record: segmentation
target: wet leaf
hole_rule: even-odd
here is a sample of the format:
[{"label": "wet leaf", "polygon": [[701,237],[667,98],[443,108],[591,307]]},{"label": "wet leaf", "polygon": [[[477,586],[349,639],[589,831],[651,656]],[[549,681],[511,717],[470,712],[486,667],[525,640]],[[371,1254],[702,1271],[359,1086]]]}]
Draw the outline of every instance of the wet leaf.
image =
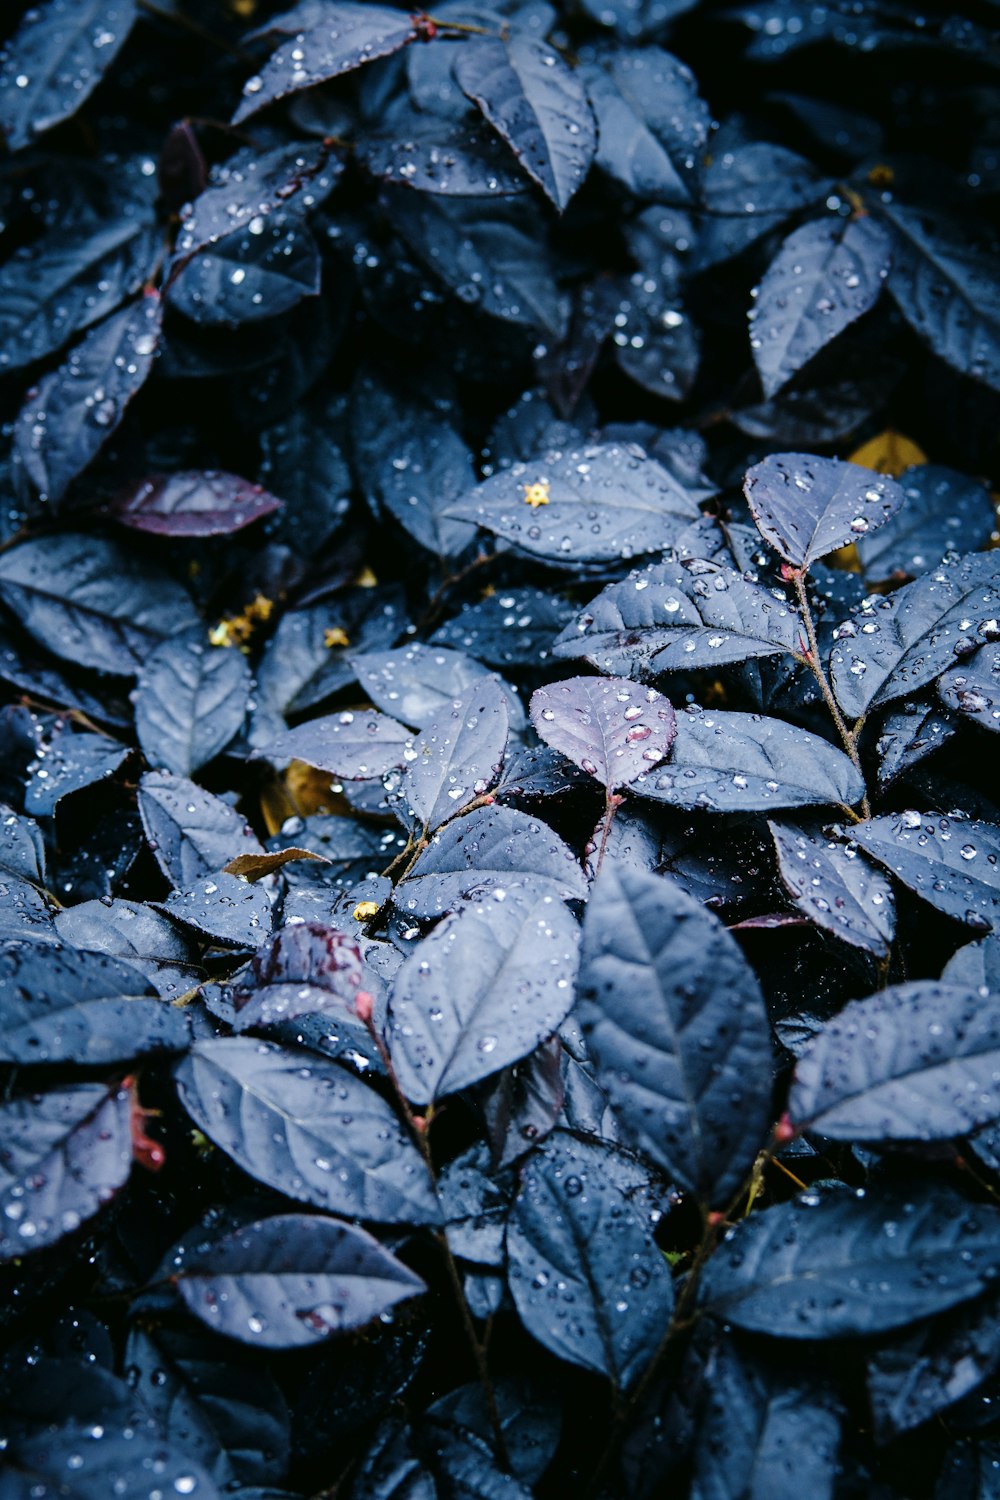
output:
[{"label": "wet leaf", "polygon": [[509,733],[507,698],[496,679],[488,676],[470,687],[460,698],[454,698],[404,751],[404,771],[396,794],[408,825],[423,829],[425,834],[441,826],[489,791],[499,778]]},{"label": "wet leaf", "polygon": [[575,677],[537,689],[531,700],[531,719],[541,738],[565,755],[610,792],[627,785],[667,758],[676,733],[676,718],[671,702],[653,689],[642,687],[623,678]]},{"label": "wet leaf", "polygon": [[751,347],[766,397],[770,398],[828,343],[872,307],[880,295],[891,264],[890,237],[884,228],[871,217],[813,220],[793,232],[783,244],[758,287],[756,301],[750,313]]},{"label": "wet leaf", "polygon": [[17,1097],[0,1106],[0,1202],[4,1210],[0,1225],[0,1261],[7,1261],[53,1244],[88,1220],[126,1183],[133,1155],[130,1128],[131,1101],[128,1091],[115,1085],[81,1084],[44,1094]]},{"label": "wet leaf", "polygon": [[943,674],[938,682],[938,693],[944,705],[967,721],[994,732],[1000,731],[1000,645],[985,645],[973,654],[966,665]]},{"label": "wet leaf", "polygon": [[700,98],[693,73],[679,59],[657,47],[599,53],[594,63],[583,69],[598,128],[597,166],[640,198],[683,205],[691,201],[698,160],[706,145],[710,120],[709,110]]},{"label": "wet leaf", "polygon": [[971,1203],[951,1188],[933,1183],[901,1185],[881,1184],[862,1197],[843,1188],[808,1193],[755,1214],[738,1225],[710,1261],[701,1285],[702,1306],[736,1327],[781,1338],[805,1339],[865,1336],[902,1326],[973,1299],[997,1277],[1000,1260],[1000,1214],[991,1206]]},{"label": "wet leaf", "polygon": [[554,653],[552,644],[571,618],[571,607],[560,598],[532,586],[493,593],[479,603],[468,606],[457,616],[437,628],[430,643],[455,648],[497,668],[534,666],[547,662]]},{"label": "wet leaf", "polygon": [[235,875],[221,872],[202,879],[187,889],[171,891],[162,907],[170,917],[221,947],[252,951],[260,946],[270,932],[272,917],[271,905],[264,890]]},{"label": "wet leaf", "polygon": [[320,290],[321,262],[319,246],[304,220],[295,212],[276,208],[267,215],[252,218],[248,224],[215,241],[212,246],[176,264],[165,293],[171,305],[196,323],[232,328],[285,314],[305,297],[316,296]]},{"label": "wet leaf", "polygon": [[123,418],[127,406],[149,377],[160,341],[162,306],[158,293],[149,290],[139,301],[127,306],[90,329],[61,366],[44,376],[22,407],[15,430],[15,446],[26,471],[44,501],[59,502],[75,478],[91,463]]},{"label": "wet leaf", "polygon": [[350,1224],[317,1216],[289,1214],[256,1221],[181,1259],[173,1276],[188,1309],[210,1327],[238,1341],[266,1348],[292,1348],[316,1342],[334,1334],[364,1326],[400,1302],[427,1290],[421,1279],[365,1231]]},{"label": "wet leaf", "polygon": [[467,902],[484,901],[493,893],[511,886],[527,886],[538,895],[551,895],[562,900],[585,899],[587,883],[575,854],[547,824],[513,808],[500,805],[476,809],[440,828],[397,888],[395,902],[406,915],[421,918],[439,916]]},{"label": "wet leaf", "polygon": [[998,1307],[996,1291],[952,1312],[928,1321],[882,1344],[868,1359],[867,1390],[879,1441],[886,1441],[925,1422],[973,1390],[995,1367],[997,1360]]},{"label": "wet leaf", "polygon": [[775,844],[781,878],[795,905],[810,921],[848,943],[882,958],[887,957],[895,932],[895,905],[890,882],[854,849],[823,838],[817,831],[792,824],[768,823]]},{"label": "wet leaf", "polygon": [[236,1010],[234,1026],[237,1031],[271,1025],[303,1015],[332,1011],[335,1019],[363,1029],[354,1007],[360,989],[366,982],[366,972],[360,950],[355,940],[332,926],[317,922],[299,922],[284,925],[255,955],[250,966],[233,987],[233,999]]},{"label": "wet leaf", "polygon": [[933,906],[960,921],[981,929],[992,928],[1000,924],[1000,828],[985,822],[906,810],[901,813],[875,817],[852,828],[848,836],[902,883]]},{"label": "wet leaf", "polygon": [[257,485],[229,473],[193,470],[149,478],[119,496],[109,508],[115,520],[131,529],[163,536],[198,538],[231,534],[279,509],[282,502]]},{"label": "wet leaf", "polygon": [[551,47],[515,28],[504,37],[473,37],[458,53],[454,67],[455,78],[465,93],[479,106],[489,123],[508,144],[522,165],[561,212],[582,184],[597,149],[597,130],[583,82]]},{"label": "wet leaf", "polygon": [[[447,713],[455,699],[476,687],[486,692],[491,681],[495,686],[498,678],[479,662],[461,652],[444,647],[433,648],[417,642],[393,650],[367,653],[352,657],[351,664],[364,691],[379,708],[421,728],[429,725],[441,715]],[[510,716],[523,718],[515,693],[507,692],[506,699]]]},{"label": "wet leaf", "polygon": [[25,810],[34,817],[50,815],[64,797],[112,777],[130,753],[129,748],[106,735],[74,731],[68,723],[60,721],[49,740],[41,743],[35,760],[29,768],[29,780],[25,788]]},{"label": "wet leaf", "polygon": [[576,1018],[584,1031],[598,1078],[627,1134],[674,1180],[712,1206],[723,1207],[747,1173],[768,1129],[773,1061],[767,1016],[757,980],[723,925],[669,878],[613,865],[601,870],[586,911]]},{"label": "wet leaf", "polygon": [[988,491],[979,481],[938,464],[921,463],[898,476],[905,498],[903,505],[873,537],[860,537],[856,544],[864,571],[872,579],[888,578],[899,572],[916,577],[940,564],[949,552],[963,553],[987,546],[995,523],[995,515]]},{"label": "wet leaf", "polygon": [[730,149],[717,139],[702,179],[702,198],[705,215],[695,253],[695,265],[699,269],[715,265],[738,254],[766,234],[782,225],[791,215],[822,200],[832,186],[810,162],[792,150],[767,142],[734,142]]},{"label": "wet leaf", "polygon": [[64,660],[110,673],[132,677],[155,646],[161,641],[196,623],[195,611],[187,594],[170,576],[125,549],[122,545],[84,534],[65,533],[30,539],[0,556],[0,599],[35,639]]},{"label": "wet leaf", "polygon": [[347,780],[375,779],[404,762],[404,749],[410,739],[410,731],[403,724],[373,709],[347,710],[309,721],[266,742],[254,752],[279,764],[294,759]]},{"label": "wet leaf", "polygon": [[472,522],[514,544],[519,549],[551,561],[568,564],[634,557],[639,554],[663,549],[677,521],[695,519],[699,513],[694,499],[661,464],[645,456],[641,449],[609,444],[544,457],[532,465],[519,462],[490,478],[449,509],[449,515]]},{"label": "wet leaf", "polygon": [[904,502],[904,492],[896,482],[855,465],[805,454],[773,454],[748,471],[743,487],[761,536],[792,566],[803,571],[819,559],[882,526]]},{"label": "wet leaf", "polygon": [[348,0],[331,0],[312,15],[303,17],[291,39],[278,47],[261,71],[247,80],[243,87],[243,99],[232,119],[235,125],[275,101],[333,79],[378,58],[393,54],[415,38],[417,34],[411,17],[405,12],[381,5],[352,3]]},{"label": "wet leaf", "polygon": [[244,852],[259,854],[264,852],[246,822],[232,806],[183,777],[167,771],[150,771],[141,778],[138,795],[139,809],[148,842],[163,872],[176,888],[183,889],[218,871],[237,854]]},{"label": "wet leaf", "polygon": [[284,1194],[328,1211],[375,1222],[433,1224],[440,1218],[433,1188],[422,1158],[384,1098],[345,1068],[308,1052],[243,1037],[197,1043],[175,1074],[181,1101],[200,1129],[252,1177]]},{"label": "wet leaf", "polygon": [[214,170],[209,185],[195,199],[183,215],[174,250],[180,261],[247,227],[254,236],[263,232],[267,218],[281,206],[310,207],[325,196],[343,168],[322,143],[298,142],[261,152],[253,146],[240,151]]},{"label": "wet leaf", "polygon": [[25,12],[19,28],[0,58],[0,128],[11,152],[33,143],[35,137],[72,116],[91,94],[127,39],[139,10],[134,0],[47,0]]},{"label": "wet leaf", "polygon": [[365,655],[391,647],[405,625],[402,594],[396,589],[357,588],[326,602],[284,613],[266,646],[257,671],[257,686],[261,702],[277,712],[292,715],[314,707],[356,678],[350,661],[354,653]]},{"label": "wet leaf", "polygon": [[788,653],[802,658],[805,645],[802,622],[783,591],[749,581],[734,569],[695,559],[687,564],[654,563],[607,587],[556,640],[552,654],[557,657],[583,657],[600,670],[648,678],[668,671],[720,667],[751,658]]},{"label": "wet leaf", "polygon": [[203,626],[172,636],[147,657],[140,672],[133,697],[138,740],[149,765],[189,777],[217,756],[242,728],[253,681],[245,659],[238,650],[214,648],[207,643]]},{"label": "wet leaf", "polygon": [[390,992],[388,1028],[389,1048],[402,1091],[416,1104],[426,1104],[474,1084],[526,1056],[561,1024],[572,1006],[580,930],[562,902],[529,886],[491,893],[485,902],[467,905],[441,922],[399,969]]},{"label": "wet leaf", "polygon": [[712,811],[748,811],[831,803],[854,806],[864,794],[864,781],[845,753],[819,737],[775,718],[738,712],[698,710],[678,714],[676,736],[669,764],[634,780],[630,788],[641,796],[682,808]]},{"label": "wet leaf", "polygon": [[110,1494],[125,1500],[149,1500],[151,1473],[164,1494],[171,1492],[193,1496],[193,1500],[219,1500],[224,1493],[182,1447],[165,1439],[156,1421],[136,1419],[131,1413],[127,1421],[114,1411],[102,1422],[71,1422],[59,1427],[52,1426],[18,1438],[6,1455],[14,1478],[46,1494],[72,1495],[73,1500],[93,1500]]},{"label": "wet leaf", "polygon": [[633,1385],[649,1362],[670,1319],[674,1299],[667,1264],[651,1238],[649,1223],[629,1200],[636,1183],[635,1168],[622,1172],[622,1159],[606,1146],[559,1135],[527,1163],[508,1226],[509,1285],[520,1316],[530,1333],[559,1358],[606,1375],[621,1389]]}]

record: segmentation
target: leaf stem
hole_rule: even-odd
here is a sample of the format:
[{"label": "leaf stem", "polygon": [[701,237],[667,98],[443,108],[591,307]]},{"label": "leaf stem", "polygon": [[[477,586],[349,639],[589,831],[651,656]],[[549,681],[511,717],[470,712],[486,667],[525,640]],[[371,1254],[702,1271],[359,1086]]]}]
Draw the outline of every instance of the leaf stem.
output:
[{"label": "leaf stem", "polygon": [[[843,717],[820,659],[820,652],[813,618],[804,581],[804,571],[790,570],[802,619],[806,629],[809,648],[808,663],[815,677],[827,707],[832,717],[845,750],[859,774],[863,775],[856,739],[856,733],[849,729]],[[862,800],[863,818],[872,816],[867,791]]]},{"label": "leaf stem", "polygon": [[605,855],[611,829],[617,810],[623,803],[625,799],[622,795],[615,793],[606,788],[605,810],[602,822],[601,835],[594,870],[595,878],[599,874]]}]

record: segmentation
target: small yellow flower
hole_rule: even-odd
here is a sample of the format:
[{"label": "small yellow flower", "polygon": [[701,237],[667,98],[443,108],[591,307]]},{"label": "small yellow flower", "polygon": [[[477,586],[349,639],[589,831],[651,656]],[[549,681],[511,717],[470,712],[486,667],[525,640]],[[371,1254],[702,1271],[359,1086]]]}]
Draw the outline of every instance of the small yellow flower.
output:
[{"label": "small yellow flower", "polygon": [[355,920],[361,922],[368,920],[376,915],[379,909],[379,903],[370,900],[358,903],[354,909],[352,915]]},{"label": "small yellow flower", "polygon": [[348,647],[350,644],[350,640],[346,632],[340,626],[336,626],[325,629],[324,634],[324,644],[326,648],[331,649],[335,647]]},{"label": "small yellow flower", "polygon": [[523,484],[525,503],[533,509],[537,509],[540,506],[549,504],[549,495],[550,485],[548,481],[541,480],[531,484]]}]

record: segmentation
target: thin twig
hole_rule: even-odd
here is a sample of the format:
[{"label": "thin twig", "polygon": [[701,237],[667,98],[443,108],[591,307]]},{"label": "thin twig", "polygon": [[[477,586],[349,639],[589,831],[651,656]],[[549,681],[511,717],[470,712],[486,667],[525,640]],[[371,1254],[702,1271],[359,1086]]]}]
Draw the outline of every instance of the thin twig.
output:
[{"label": "thin twig", "polygon": [[[846,752],[859,774],[864,776],[857,747],[856,734],[849,729],[842,715],[821,662],[818,641],[804,580],[804,572],[790,570],[801,615],[806,629],[809,647],[808,663],[815,677]],[[862,800],[863,818],[872,816],[867,791]]]}]

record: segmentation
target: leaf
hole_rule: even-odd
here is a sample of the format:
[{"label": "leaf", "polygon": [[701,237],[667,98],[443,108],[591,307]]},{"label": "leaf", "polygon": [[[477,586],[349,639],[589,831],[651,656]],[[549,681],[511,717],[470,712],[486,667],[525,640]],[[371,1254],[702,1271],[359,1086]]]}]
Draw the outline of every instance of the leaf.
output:
[{"label": "leaf", "polygon": [[901,813],[872,818],[852,828],[849,837],[905,885],[934,907],[959,921],[983,930],[1000,925],[1000,828],[986,822],[907,810]]},{"label": "leaf", "polygon": [[162,536],[198,538],[229,535],[278,510],[283,503],[261,487],[232,474],[208,470],[189,470],[162,476],[152,476],[119,495],[108,508],[115,521],[131,529]]},{"label": "leaf", "polygon": [[298,199],[295,208],[308,208],[327,195],[342,171],[342,164],[331,155],[323,142],[295,142],[261,152],[255,145],[236,152],[227,162],[213,169],[212,180],[183,214],[174,250],[180,262],[242,229],[252,227],[252,234],[262,233],[268,215]]},{"label": "leaf", "polygon": [[881,1345],[868,1358],[867,1392],[874,1419],[877,1440],[882,1443],[925,1422],[973,1390],[994,1370],[998,1357],[998,1318],[997,1295],[995,1291],[950,1313],[923,1323]]},{"label": "leaf", "polygon": [[132,1151],[130,1128],[131,1100],[127,1090],[117,1085],[81,1084],[45,1094],[15,1098],[0,1106],[0,1202],[0,1263],[53,1244],[88,1220],[124,1185],[130,1170]]},{"label": "leaf", "polygon": [[539,238],[536,211],[515,199],[493,202],[479,198],[455,198],[395,189],[382,195],[386,217],[420,262],[464,303],[508,324],[559,337],[567,321],[556,278],[556,261],[545,241]]},{"label": "leaf", "polygon": [[127,204],[118,218],[77,224],[50,232],[39,240],[18,249],[0,270],[0,368],[19,369],[60,349],[71,337],[113,312],[127,298],[139,291],[154,265],[160,237],[148,215]]},{"label": "leaf", "polygon": [[972,553],[927,574],[889,596],[865,599],[857,615],[838,627],[830,657],[830,673],[838,702],[847,715],[860,719],[869,709],[916,692],[974,649],[998,636],[997,615],[1000,610],[1000,559],[991,553]]},{"label": "leaf", "polygon": [[561,213],[586,176],[597,147],[597,129],[582,81],[550,46],[514,28],[502,38],[473,37],[459,50],[454,66],[455,79]]},{"label": "leaf", "polygon": [[888,578],[899,572],[917,576],[941,563],[949,552],[969,552],[987,546],[995,523],[995,514],[988,490],[977,480],[946,467],[923,463],[900,476],[906,503],[873,538],[861,537],[856,544],[863,569],[870,579]]},{"label": "leaf", "polygon": [[563,564],[628,559],[637,554],[662,550],[670,535],[672,522],[697,519],[699,512],[695,501],[665,467],[632,445],[604,444],[547,456],[533,463],[518,462],[488,479],[449,509],[448,514],[474,523],[508,541],[524,552]]},{"label": "leaf", "polygon": [[737,255],[765,234],[781,226],[792,214],[809,207],[825,198],[833,186],[809,161],[787,148],[766,142],[748,142],[740,140],[727,147],[718,138],[701,180],[704,215],[694,253],[694,269],[702,270]]},{"label": "leaf", "polygon": [[260,844],[242,817],[228,803],[204,790],[186,778],[167,771],[149,771],[140,779],[138,805],[147,839],[164,874],[176,888],[182,889],[220,870],[236,854],[242,852],[263,853]]},{"label": "leaf", "polygon": [[879,528],[903,504],[904,492],[896,482],[855,465],[825,458],[793,453],[772,455],[748,470],[743,487],[755,522],[762,536],[793,567],[804,572],[813,562]]},{"label": "leaf", "polygon": [[617,35],[625,39],[644,38],[648,33],[660,31],[663,26],[693,8],[695,0],[583,0],[583,8],[593,20],[606,27],[611,27]]},{"label": "leaf", "polygon": [[669,1322],[674,1299],[667,1265],[629,1196],[631,1171],[622,1172],[621,1159],[605,1144],[589,1143],[561,1134],[529,1159],[508,1227],[509,1286],[524,1327],[557,1357],[609,1377],[617,1389],[633,1386],[648,1364]]},{"label": "leaf", "polygon": [[237,1013],[233,1028],[240,1032],[252,1027],[267,1026],[302,1015],[331,1012],[337,1022],[347,1021],[362,1028],[354,1006],[367,975],[358,944],[336,928],[319,922],[298,922],[282,927],[253,957],[249,973],[242,976],[232,991]]},{"label": "leaf", "polygon": [[563,903],[530,887],[508,889],[502,902],[494,891],[487,903],[470,904],[443,920],[400,967],[391,987],[388,1020],[389,1049],[402,1090],[413,1103],[426,1104],[474,1084],[524,1057],[559,1027],[572,1005],[580,932]]},{"label": "leaf", "polygon": [[560,598],[530,586],[493,592],[480,602],[469,606],[437,628],[429,643],[455,648],[497,668],[536,666],[547,663],[551,659],[554,639],[569,623],[572,608]]},{"label": "leaf", "polygon": [[495,677],[486,677],[452,701],[404,751],[405,769],[398,788],[398,799],[405,810],[407,823],[423,829],[425,835],[457,815],[495,784],[501,770],[509,732],[507,700]]},{"label": "leaf", "polygon": [[303,1346],[367,1324],[400,1302],[427,1290],[423,1281],[367,1232],[350,1224],[316,1216],[287,1214],[253,1222],[182,1259],[173,1277],[189,1310],[210,1327],[241,1342],[272,1349]]},{"label": "leaf", "polygon": [[148,289],[141,299],[115,313],[91,329],[57,369],[44,376],[23,405],[15,429],[15,447],[26,472],[44,500],[53,503],[60,501],[74,479],[88,466],[123,419],[126,408],[150,375],[159,344],[162,319],[162,302],[157,292]]},{"label": "leaf", "polygon": [[773,1062],[767,1015],[759,985],[736,944],[718,920],[669,878],[608,864],[597,878],[586,912],[575,1018],[583,1029],[598,1078],[627,1134],[676,1182],[713,1206],[723,1207],[745,1177],[768,1131]]},{"label": "leaf", "polygon": [[209,1349],[200,1330],[134,1325],[130,1330],[123,1360],[136,1392],[169,1441],[202,1465],[224,1491],[229,1486],[280,1483],[288,1464],[290,1443],[289,1416],[283,1393],[273,1376],[263,1368],[253,1366],[233,1351]]},{"label": "leaf", "polygon": [[940,358],[957,370],[985,383],[994,390],[1000,389],[1000,286],[996,273],[996,245],[984,239],[980,226],[949,217],[945,211],[911,208],[897,201],[879,202],[878,211],[892,238],[893,269],[887,286],[904,317]]},{"label": "leaf", "polygon": [[187,592],[168,575],[120,545],[92,535],[63,533],[33,538],[0,555],[0,599],[34,639],[60,657],[76,665],[132,677],[159,642],[195,624],[197,617]]},{"label": "leaf", "polygon": [[64,1063],[91,1067],[139,1056],[185,1051],[190,1038],[186,1017],[153,995],[145,976],[126,964],[101,955],[64,948],[25,944],[8,946],[0,955],[0,1060],[22,1066]]},{"label": "leaf", "polygon": [[238,855],[223,867],[223,873],[242,877],[249,881],[254,882],[269,875],[289,863],[300,861],[318,862],[325,865],[331,862],[325,855],[295,846],[290,846],[279,850],[258,855],[250,854]]},{"label": "leaf", "polygon": [[59,721],[49,740],[39,745],[37,757],[29,767],[29,780],[26,785],[24,803],[26,812],[36,817],[51,815],[64,797],[84,788],[109,779],[116,773],[130,753],[128,747],[103,734],[76,732],[64,721]]},{"label": "leaf", "polygon": [[276,208],[266,216],[259,216],[178,265],[177,260],[169,273],[166,295],[171,305],[198,324],[233,328],[286,313],[304,298],[320,292],[321,260],[318,244],[303,218],[295,212]]},{"label": "leaf", "polygon": [[10,151],[17,151],[32,143],[36,136],[74,115],[95,88],[128,37],[137,15],[136,0],[47,0],[25,12],[19,28],[0,59],[0,127]]},{"label": "leaf", "polygon": [[394,54],[418,36],[414,21],[406,12],[378,4],[358,4],[343,0],[328,0],[296,29],[296,34],[273,53],[259,75],[253,75],[243,86],[243,99],[231,121],[237,124],[271,103],[333,79],[378,58]]},{"label": "leaf", "polygon": [[774,840],[781,878],[796,907],[812,922],[848,944],[886,959],[895,933],[895,902],[889,881],[855,850],[825,839],[812,830],[793,825],[768,822]]},{"label": "leaf", "polygon": [[257,672],[257,685],[261,702],[278,713],[295,714],[314,707],[356,678],[350,659],[355,652],[364,655],[390,647],[400,634],[406,622],[403,593],[395,588],[356,588],[316,605],[284,613],[265,648]]},{"label": "leaf", "polygon": [[1000,1214],[991,1206],[971,1203],[953,1189],[936,1183],[894,1185],[885,1181],[862,1197],[842,1188],[805,1194],[745,1218],[729,1235],[708,1264],[701,1285],[702,1307],[739,1328],[780,1338],[823,1339],[870,1335],[902,1326],[968,1301],[989,1287],[1000,1267]]},{"label": "leaf", "polygon": [[864,781],[845,753],[815,735],[780,720],[756,714],[690,709],[677,716],[677,729],[670,763],[635,780],[630,787],[638,795],[682,808],[716,811],[757,811],[828,803],[854,806],[864,795]]},{"label": "leaf", "polygon": [[138,741],[149,764],[188,778],[218,755],[242,728],[253,681],[245,659],[238,650],[215,648],[207,644],[203,627],[195,627],[164,642],[144,661],[133,696]]},{"label": "leaf", "polygon": [[202,1131],[253,1178],[286,1195],[325,1210],[376,1222],[437,1224],[440,1213],[426,1166],[387,1102],[346,1068],[305,1051],[244,1037],[197,1042],[175,1075],[182,1104]]},{"label": "leaf", "polygon": [[891,262],[890,237],[884,228],[870,217],[811,220],[788,236],[761,281],[750,315],[751,347],[766,398],[770,398],[821,349],[873,306],[881,293]]},{"label": "leaf", "polygon": [[[495,1400],[511,1471],[525,1486],[534,1486],[541,1479],[553,1457],[560,1438],[561,1413],[558,1405],[545,1390],[526,1378],[502,1378],[495,1383]],[[447,1472],[456,1476],[456,1460],[462,1447],[470,1448],[469,1459],[481,1444],[490,1445],[495,1441],[487,1403],[480,1384],[469,1384],[452,1391],[434,1402],[423,1415],[427,1436],[440,1442]]]},{"label": "leaf", "polygon": [[1000,647],[993,645],[982,646],[960,669],[944,673],[938,682],[938,694],[946,707],[969,721],[994,732],[1000,731]]},{"label": "leaf", "polygon": [[699,560],[681,563],[651,563],[643,570],[633,570],[625,580],[608,585],[557,639],[551,653],[558,658],[583,657],[599,670],[647,679],[669,671],[720,667],[749,658],[783,654],[803,656],[803,624],[782,589],[769,588],[749,580],[731,568]]},{"label": "leaf", "polygon": [[249,951],[256,950],[269,934],[272,921],[271,904],[265,891],[234,874],[219,872],[197,882],[188,889],[171,891],[163,904],[163,910],[170,917],[221,947]]},{"label": "leaf", "polygon": [[424,114],[402,99],[387,111],[380,130],[367,133],[358,143],[358,155],[368,172],[387,181],[398,181],[417,191],[459,197],[512,196],[526,192],[530,186],[500,139],[478,118],[445,119],[436,114]]},{"label": "leaf", "polygon": [[531,701],[531,720],[542,739],[567,757],[612,793],[667,758],[676,733],[676,718],[671,702],[653,689],[641,687],[623,678],[577,677],[536,689]]},{"label": "leaf", "polygon": [[711,114],[699,95],[695,77],[685,64],[658,46],[598,53],[595,61],[582,69],[598,129],[596,165],[638,198],[683,205],[691,203],[697,162],[707,143]]},{"label": "leaf", "polygon": [[404,761],[404,751],[411,738],[410,732],[405,725],[373,709],[353,711],[348,710],[315,719],[277,736],[254,751],[255,758],[265,756],[274,763],[295,759],[346,780],[376,779]]},{"label": "leaf", "polygon": [[[458,651],[440,647],[433,648],[418,641],[392,650],[352,656],[351,661],[359,682],[371,700],[387,712],[397,714],[408,723],[424,728],[449,709],[455,698],[477,688],[488,692],[488,683],[497,684],[500,680],[479,662]],[[523,722],[523,713],[515,693],[504,688],[509,715]]]},{"label": "leaf", "polygon": [[0,804],[0,872],[13,875],[17,879],[44,885],[46,870],[45,843],[41,829],[31,818],[20,815],[8,806]]},{"label": "leaf", "polygon": [[165,999],[191,991],[201,973],[194,964],[191,944],[180,928],[149,905],[118,899],[105,898],[79,902],[56,913],[55,926],[60,941],[75,948],[119,958],[148,978]]},{"label": "leaf", "polygon": [[586,882],[575,854],[545,822],[512,808],[500,805],[476,809],[438,829],[396,890],[395,901],[401,911],[409,917],[423,918],[440,916],[466,902],[479,901],[510,886],[526,886],[539,896],[546,894],[561,900],[586,899]]},{"label": "leaf", "polygon": [[[102,1422],[72,1422],[58,1427],[54,1423],[17,1439],[5,1454],[15,1483],[23,1478],[23,1487],[10,1491],[15,1499],[32,1491],[46,1495],[61,1494],[76,1500],[94,1500],[111,1494],[123,1500],[148,1500],[152,1475],[161,1494],[187,1494],[195,1500],[221,1500],[224,1494],[185,1450],[165,1441],[157,1423],[130,1415],[127,1420],[114,1411]],[[96,1373],[85,1366],[89,1378]]]}]

